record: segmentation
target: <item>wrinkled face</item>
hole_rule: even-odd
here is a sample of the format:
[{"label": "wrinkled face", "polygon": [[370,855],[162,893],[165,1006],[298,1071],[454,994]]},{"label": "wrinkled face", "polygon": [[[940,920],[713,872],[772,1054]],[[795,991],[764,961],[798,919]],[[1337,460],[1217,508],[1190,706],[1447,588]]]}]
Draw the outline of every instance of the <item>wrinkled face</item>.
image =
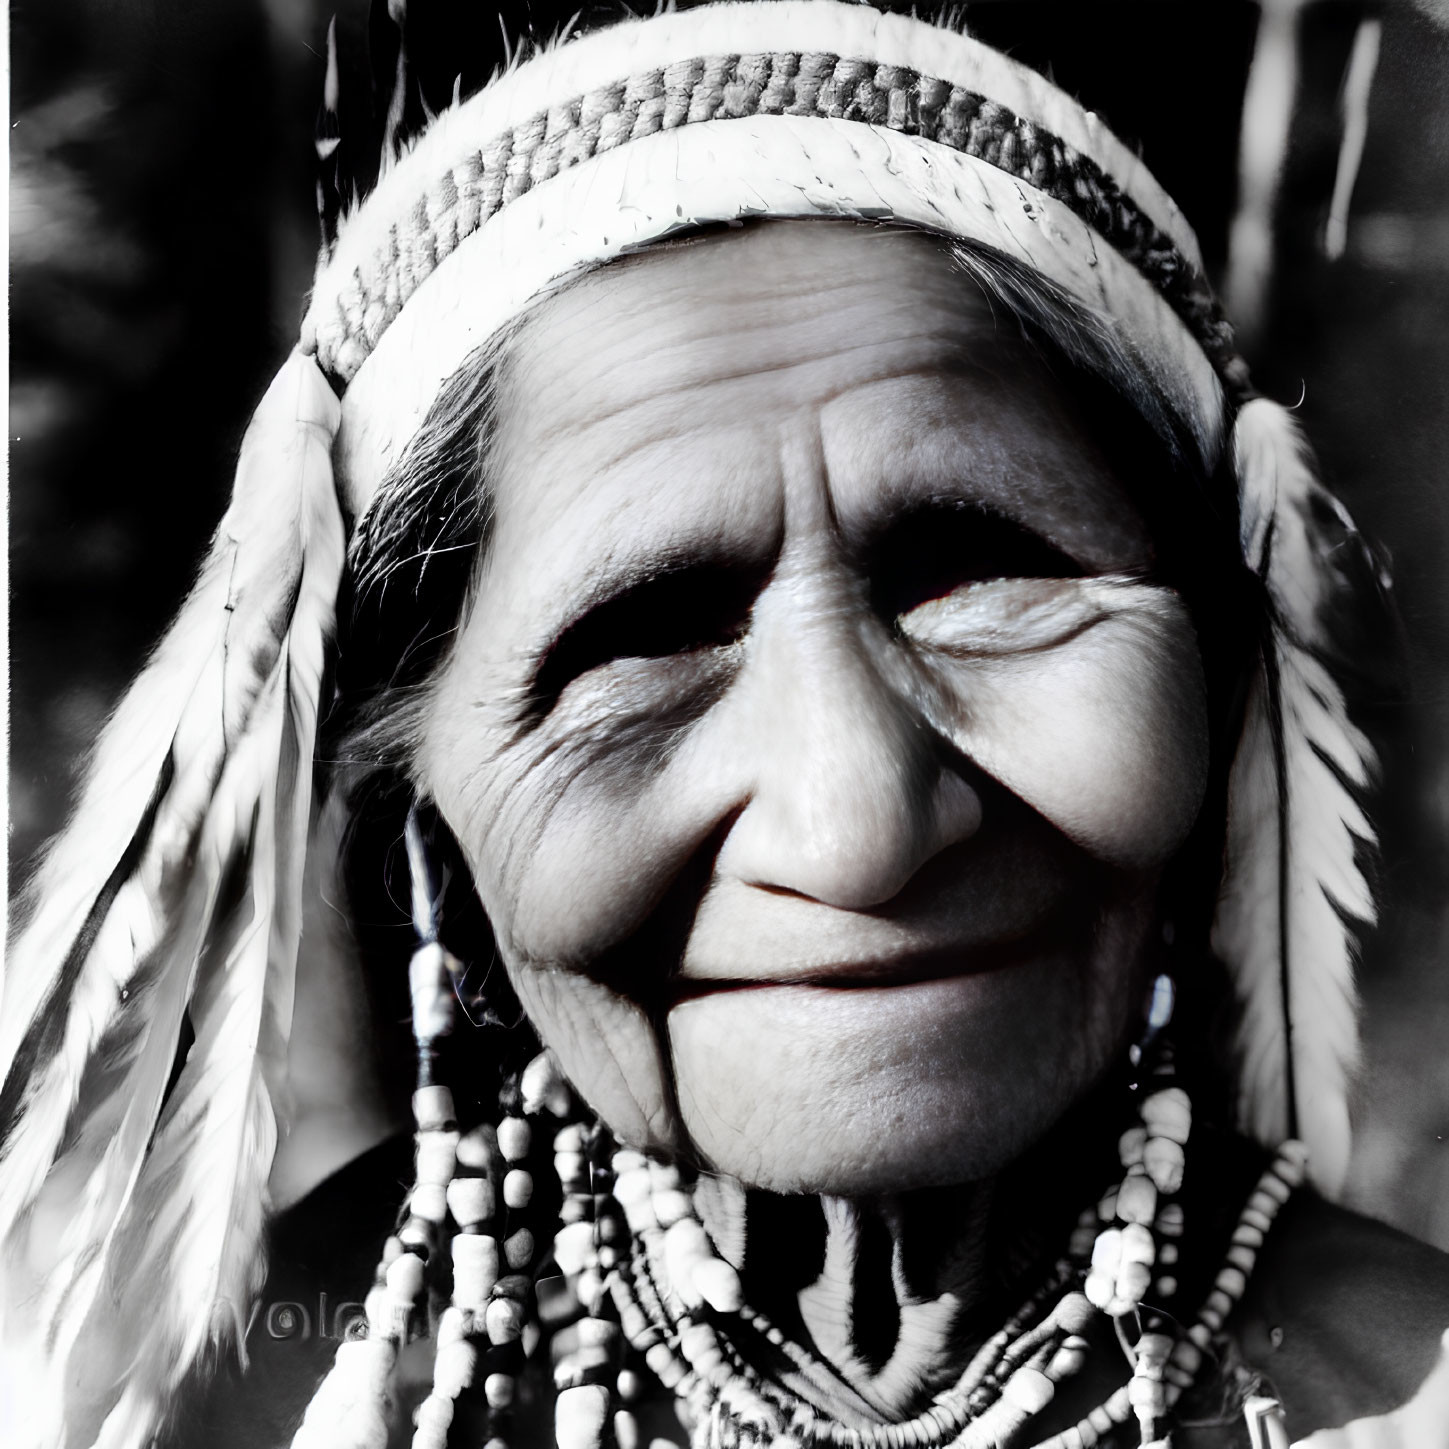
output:
[{"label": "wrinkled face", "polygon": [[1208,748],[1195,632],[1177,595],[1151,581],[1152,545],[1126,494],[1058,386],[930,241],[908,234],[813,222],[776,224],[642,257],[575,284],[532,315],[507,369],[492,467],[497,506],[476,600],[438,681],[419,771],[467,854],[521,1002],[577,1087],[624,1140],[679,1148],[748,1183],[788,1191],[868,1192],[974,1179],[995,1170],[1040,1136],[1103,1071],[1137,1018],[1162,869],[1195,822]]}]

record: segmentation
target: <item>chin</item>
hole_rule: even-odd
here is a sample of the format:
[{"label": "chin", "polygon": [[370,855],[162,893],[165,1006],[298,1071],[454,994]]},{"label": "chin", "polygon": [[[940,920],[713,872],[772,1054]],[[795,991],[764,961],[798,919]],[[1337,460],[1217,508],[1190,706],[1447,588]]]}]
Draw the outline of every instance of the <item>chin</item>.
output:
[{"label": "chin", "polygon": [[856,1196],[973,1182],[992,1176],[1042,1138],[1106,1070],[1125,1038],[1127,1023],[1119,993],[1093,989],[1102,980],[1092,961],[1051,953],[997,970],[895,986],[837,988],[803,985],[762,986],[698,996],[672,1007],[667,1024],[681,1127],[701,1166],[768,1191]]}]

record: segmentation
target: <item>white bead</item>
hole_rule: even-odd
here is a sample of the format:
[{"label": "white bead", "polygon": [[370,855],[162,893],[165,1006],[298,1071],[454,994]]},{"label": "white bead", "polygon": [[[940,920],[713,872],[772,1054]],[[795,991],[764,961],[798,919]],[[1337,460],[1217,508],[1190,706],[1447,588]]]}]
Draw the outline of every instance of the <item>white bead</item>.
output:
[{"label": "white bead", "polygon": [[1133,1347],[1139,1373],[1146,1365],[1159,1367],[1166,1362],[1173,1349],[1173,1340],[1164,1333],[1144,1332]]},{"label": "white bead", "polygon": [[676,1222],[693,1215],[693,1206],[688,1195],[678,1189],[664,1189],[652,1191],[652,1205],[655,1216],[660,1225],[667,1228]]},{"label": "white bead", "polygon": [[1184,1229],[1184,1212],[1180,1203],[1169,1203],[1162,1206],[1156,1218],[1156,1228],[1160,1234],[1170,1237],[1180,1237]]},{"label": "white bead", "polygon": [[586,1145],[586,1139],[584,1129],[580,1124],[574,1123],[560,1128],[553,1138],[553,1145],[555,1152],[584,1152]]},{"label": "white bead", "polygon": [[1119,1270],[1116,1281],[1115,1297],[1139,1304],[1146,1294],[1151,1283],[1151,1274],[1148,1265],[1141,1263],[1124,1263]]},{"label": "white bead", "polygon": [[1179,1251],[1177,1245],[1172,1242],[1166,1242],[1159,1247],[1157,1261],[1160,1265],[1169,1266],[1174,1264],[1178,1261]]},{"label": "white bead", "polygon": [[1030,1415],[1040,1412],[1054,1397],[1055,1385],[1045,1373],[1028,1365],[1016,1370],[1007,1381],[1002,1390],[1003,1397]]},{"label": "white bead", "polygon": [[1139,1125],[1127,1129],[1120,1137],[1118,1146],[1119,1160],[1124,1169],[1142,1163],[1144,1149],[1147,1139],[1146,1129]]},{"label": "white bead", "polygon": [[1295,1139],[1288,1139],[1280,1146],[1277,1163],[1277,1169],[1293,1186],[1297,1186],[1303,1179],[1310,1156],[1309,1148],[1302,1142]]},{"label": "white bead", "polygon": [[639,1428],[634,1414],[626,1409],[617,1410],[614,1416],[614,1432],[617,1449],[639,1449]]},{"label": "white bead", "polygon": [[484,1394],[490,1408],[499,1409],[508,1407],[513,1402],[515,1385],[513,1376],[509,1374],[495,1373],[487,1375],[484,1385]]},{"label": "white bead", "polygon": [[1121,1260],[1122,1248],[1122,1230],[1115,1228],[1107,1228],[1097,1235],[1092,1251],[1091,1264],[1093,1270],[1109,1274],[1114,1274]]},{"label": "white bead", "polygon": [[707,1305],[718,1313],[737,1313],[743,1305],[743,1293],[739,1277],[733,1266],[718,1257],[711,1256],[695,1263],[692,1276],[695,1289]]},{"label": "white bead", "polygon": [[461,1340],[466,1335],[466,1326],[463,1311],[459,1308],[450,1304],[440,1315],[436,1331],[436,1341],[439,1349],[452,1342]]},{"label": "white bead", "polygon": [[504,1257],[508,1266],[516,1270],[524,1269],[530,1264],[534,1255],[535,1241],[531,1231],[525,1228],[517,1231],[508,1237],[504,1245]]},{"label": "white bead", "polygon": [[412,1191],[408,1200],[409,1210],[418,1217],[432,1224],[441,1224],[447,1217],[447,1200],[445,1187],[440,1183],[419,1183]]},{"label": "white bead", "polygon": [[523,1305],[510,1298],[493,1298],[488,1303],[485,1313],[485,1324],[490,1343],[497,1346],[516,1341],[520,1335],[524,1317]]},{"label": "white bead", "polygon": [[365,1311],[368,1322],[370,1338],[381,1340],[393,1335],[397,1330],[394,1311],[395,1298],[386,1287],[375,1286],[369,1290],[365,1298]]},{"label": "white bead", "polygon": [[435,1392],[446,1395],[450,1399],[455,1398],[472,1383],[477,1364],[477,1353],[474,1345],[466,1340],[461,1339],[445,1344],[440,1344],[436,1351],[433,1373],[433,1385]]},{"label": "white bead", "polygon": [[617,1165],[623,1154],[619,1154],[614,1158],[616,1177],[613,1193],[614,1198],[627,1210],[630,1206],[650,1198],[653,1190],[647,1170],[641,1169],[619,1169]]},{"label": "white bead", "polygon": [[527,1170],[513,1167],[505,1176],[503,1182],[503,1196],[505,1204],[512,1209],[519,1209],[526,1207],[531,1198],[533,1190],[533,1180]]},{"label": "white bead", "polygon": [[575,1325],[580,1347],[611,1347],[617,1342],[620,1332],[619,1325],[607,1319],[586,1316]]},{"label": "white bead", "polygon": [[532,1134],[530,1126],[524,1119],[517,1117],[505,1117],[497,1126],[497,1141],[499,1150],[507,1162],[513,1163],[521,1161],[527,1157],[531,1146]]},{"label": "white bead", "polygon": [[635,1171],[644,1171],[647,1179],[648,1159],[641,1153],[628,1149],[621,1149],[614,1154],[612,1161],[613,1170],[619,1175]]},{"label": "white bead", "polygon": [[1081,1292],[1072,1292],[1065,1295],[1060,1301],[1051,1316],[1053,1321],[1061,1331],[1067,1334],[1078,1334],[1084,1332],[1095,1316],[1091,1302]]},{"label": "white bead", "polygon": [[1139,1418],[1158,1418],[1164,1416],[1166,1409],[1166,1397],[1165,1390],[1161,1382],[1135,1374],[1128,1384],[1129,1401]]},{"label": "white bead", "polygon": [[597,1313],[603,1300],[604,1289],[601,1277],[594,1267],[589,1266],[580,1274],[575,1285],[575,1295],[587,1314]]},{"label": "white bead", "polygon": [[496,1239],[488,1235],[458,1234],[452,1240],[452,1252],[454,1267],[454,1299],[460,1308],[481,1312],[499,1276],[499,1254]]},{"label": "white bead", "polygon": [[1125,1179],[1119,1191],[1117,1202],[1117,1215],[1124,1223],[1150,1224],[1155,1214],[1157,1202],[1157,1191],[1151,1180],[1145,1174],[1133,1173]]},{"label": "white bead", "polygon": [[495,1211],[495,1195],[491,1180],[486,1177],[462,1177],[451,1180],[446,1189],[447,1206],[455,1221],[462,1227],[469,1227],[487,1220],[493,1216]]},{"label": "white bead", "polygon": [[521,1075],[520,1090],[524,1112],[533,1115],[544,1109],[557,1118],[567,1115],[570,1107],[570,1094],[567,1084],[557,1063],[548,1052],[543,1052],[529,1063]]},{"label": "white bead", "polygon": [[386,1281],[389,1292],[396,1298],[408,1302],[416,1301],[422,1290],[424,1279],[424,1265],[421,1259],[411,1253],[405,1253],[393,1261],[386,1271]]},{"label": "white bead", "polygon": [[630,1232],[637,1237],[657,1227],[657,1220],[654,1215],[650,1198],[646,1196],[640,1200],[623,1205],[626,1222]]},{"label": "white bead", "polygon": [[1143,1162],[1150,1177],[1160,1192],[1168,1194],[1177,1192],[1182,1184],[1185,1160],[1183,1146],[1165,1137],[1157,1136],[1148,1140],[1144,1151]]},{"label": "white bead", "polygon": [[1191,1104],[1186,1092],[1182,1088],[1172,1087],[1155,1092],[1144,1100],[1141,1107],[1142,1120],[1150,1136],[1161,1136],[1180,1144],[1187,1143],[1191,1125]]},{"label": "white bead", "polygon": [[560,1151],[555,1153],[554,1160],[555,1171],[560,1180],[566,1186],[576,1181],[586,1181],[587,1159],[581,1151]]},{"label": "white bead", "polygon": [[455,1131],[429,1130],[418,1134],[416,1146],[416,1175],[418,1183],[447,1184],[454,1174],[456,1163],[456,1149],[460,1135]]},{"label": "white bead", "polygon": [[419,1088],[414,1092],[412,1100],[414,1119],[420,1131],[444,1130],[455,1120],[454,1102],[450,1089],[445,1086],[433,1085]]},{"label": "white bead", "polygon": [[558,1396],[555,1409],[555,1434],[557,1449],[597,1449],[602,1442],[609,1409],[607,1388],[601,1385],[583,1385],[563,1390]]},{"label": "white bead", "polygon": [[1156,1256],[1156,1246],[1149,1229],[1139,1223],[1130,1223],[1122,1230],[1121,1241],[1121,1262],[1126,1263],[1152,1264]]},{"label": "white bead", "polygon": [[1086,1349],[1079,1339],[1074,1338],[1058,1348],[1050,1361],[1047,1371],[1048,1376],[1055,1382],[1060,1382],[1080,1371],[1086,1360]]},{"label": "white bead", "polygon": [[1274,1173],[1270,1172],[1264,1175],[1259,1184],[1259,1190],[1269,1196],[1280,1206],[1286,1203],[1292,1194],[1293,1186]]},{"label": "white bead", "polygon": [[1175,1277],[1171,1275],[1163,1275],[1157,1281],[1157,1290],[1163,1298],[1171,1298],[1177,1291],[1178,1283]]},{"label": "white bead", "polygon": [[694,1265],[710,1255],[710,1245],[702,1225],[692,1218],[686,1218],[675,1223],[666,1231],[664,1241],[665,1274],[686,1306],[698,1307],[702,1299],[694,1280]]},{"label": "white bead", "polygon": [[1230,1298],[1235,1300],[1242,1295],[1246,1287],[1246,1277],[1242,1270],[1235,1266],[1225,1266],[1218,1274],[1216,1280],[1216,1288],[1227,1294]]},{"label": "white bead", "polygon": [[1115,1275],[1094,1270],[1087,1275],[1083,1290],[1085,1295],[1094,1306],[1105,1311],[1114,1298],[1116,1284]]},{"label": "white bead", "polygon": [[414,1415],[415,1433],[412,1440],[412,1449],[445,1449],[448,1429],[453,1417],[454,1407],[452,1399],[442,1395],[435,1390],[418,1407]]},{"label": "white bead", "polygon": [[565,1225],[559,1229],[553,1240],[554,1256],[561,1273],[568,1277],[577,1275],[593,1257],[595,1224],[587,1220]]},{"label": "white bead", "polygon": [[620,1371],[616,1384],[616,1390],[619,1397],[626,1404],[634,1402],[640,1398],[643,1392],[643,1383],[639,1376],[634,1370],[626,1368]]},{"label": "white bead", "polygon": [[1202,1359],[1202,1351],[1189,1337],[1178,1341],[1174,1347],[1171,1356],[1171,1362],[1189,1374],[1195,1374],[1201,1365]]},{"label": "white bead", "polygon": [[453,996],[447,966],[448,955],[438,943],[432,942],[421,946],[414,952],[409,964],[409,977],[414,1035],[421,1041],[430,1041],[451,1031],[453,1017]]},{"label": "white bead", "polygon": [[382,1341],[360,1340],[340,1344],[333,1367],[309,1403],[302,1423],[291,1443],[298,1449],[335,1449],[340,1444],[349,1449],[386,1449],[389,1430],[383,1406],[387,1375],[391,1368],[391,1359],[376,1362],[346,1351],[366,1348],[375,1360],[379,1350],[393,1346]]},{"label": "white bead", "polygon": [[461,1165],[480,1172],[487,1171],[495,1165],[499,1156],[495,1130],[491,1124],[483,1124],[470,1131],[461,1138],[456,1149],[457,1160]]}]

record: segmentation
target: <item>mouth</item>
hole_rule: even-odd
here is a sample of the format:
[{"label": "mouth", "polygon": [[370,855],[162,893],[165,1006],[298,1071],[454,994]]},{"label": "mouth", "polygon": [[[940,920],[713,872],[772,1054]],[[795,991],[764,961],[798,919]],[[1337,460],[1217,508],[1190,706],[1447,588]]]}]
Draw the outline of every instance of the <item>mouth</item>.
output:
[{"label": "mouth", "polygon": [[1073,933],[1065,911],[1048,922],[1014,935],[983,943],[975,942],[895,954],[879,958],[751,968],[748,972],[685,968],[669,982],[666,997],[669,1005],[717,993],[766,990],[775,987],[813,987],[835,991],[870,990],[910,986],[1001,971],[1060,949]]}]

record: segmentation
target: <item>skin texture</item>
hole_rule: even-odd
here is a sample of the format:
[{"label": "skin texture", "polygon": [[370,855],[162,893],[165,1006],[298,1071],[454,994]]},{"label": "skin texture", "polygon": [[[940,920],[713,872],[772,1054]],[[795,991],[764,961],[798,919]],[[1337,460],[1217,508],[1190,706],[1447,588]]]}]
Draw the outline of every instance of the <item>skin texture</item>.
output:
[{"label": "skin texture", "polygon": [[1061,387],[930,240],[910,234],[815,222],[770,225],[648,254],[583,279],[534,311],[506,366],[492,463],[493,529],[472,605],[435,684],[417,771],[466,852],[520,1000],[578,1088],[625,1141],[683,1152],[752,1187],[853,1196],[984,1180],[1029,1147],[1097,1080],[1132,1028],[1157,930],[1156,886],[1199,812],[1206,768],[1206,717],[1196,640],[1182,601],[1152,580],[1152,541]]}]

